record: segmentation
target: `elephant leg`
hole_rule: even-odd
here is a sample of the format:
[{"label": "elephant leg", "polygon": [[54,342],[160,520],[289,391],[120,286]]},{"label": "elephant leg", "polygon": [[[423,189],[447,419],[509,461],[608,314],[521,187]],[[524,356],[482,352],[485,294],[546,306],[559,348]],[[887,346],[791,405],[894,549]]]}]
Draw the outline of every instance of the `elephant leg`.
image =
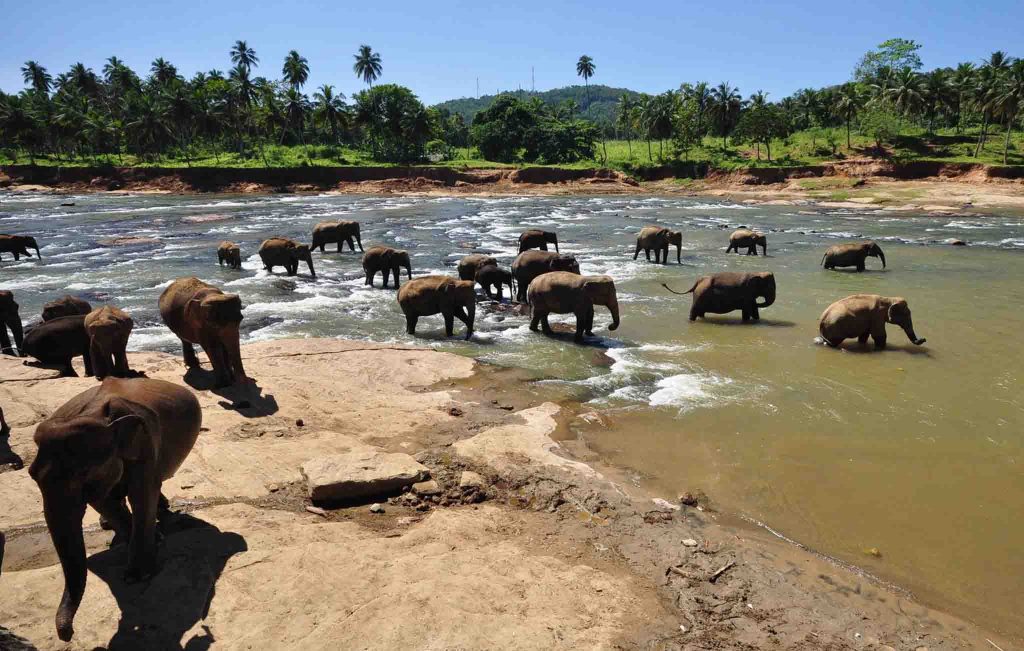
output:
[{"label": "elephant leg", "polygon": [[[86,377],[90,377],[95,375],[95,370],[93,363],[92,356],[90,355],[90,351],[87,349],[82,352],[84,368]],[[69,362],[70,365],[70,359]]]},{"label": "elephant leg", "polygon": [[866,332],[858,336],[858,343],[862,346],[866,346],[870,333]]},{"label": "elephant leg", "polygon": [[387,268],[381,269],[382,277],[382,287],[387,289],[389,278],[390,272]]},{"label": "elephant leg", "polygon": [[123,495],[110,493],[102,499],[89,503],[100,515],[100,525],[102,529],[115,531],[115,536],[111,542],[112,546],[128,541],[131,535],[132,527],[131,516],[129,512]]},{"label": "elephant leg", "polygon": [[416,326],[418,320],[418,316],[414,314],[406,314],[407,333],[410,335],[414,335]]},{"label": "elephant leg", "polygon": [[14,349],[12,348],[10,339],[6,327],[0,324],[0,349],[5,354],[14,355]]},{"label": "elephant leg", "polygon": [[344,239],[339,238],[337,242],[337,247],[336,252],[340,254],[343,250]]},{"label": "elephant leg", "polygon": [[583,343],[584,339],[584,333],[586,329],[587,321],[587,313],[585,308],[575,312],[576,318],[576,328],[574,338],[575,343]]},{"label": "elephant leg", "polygon": [[[154,574],[157,569],[156,522],[160,493],[158,478],[147,472],[141,472],[131,479],[128,492],[128,500],[131,506],[132,516],[132,533],[129,545],[129,564],[125,574],[126,582],[134,582],[142,580]],[[156,472],[153,467],[150,472]]]},{"label": "elephant leg", "polygon": [[845,339],[844,337],[830,339],[823,336],[823,339],[827,345],[833,348],[839,348]]},{"label": "elephant leg", "polygon": [[[727,247],[726,253],[729,253],[733,251],[734,246],[735,245],[731,244]],[[737,252],[738,254],[738,250],[737,248]]]},{"label": "elephant leg", "polygon": [[541,312],[535,307],[534,307],[531,319],[530,326],[530,330],[537,331],[541,318]]},{"label": "elephant leg", "polygon": [[757,256],[758,254],[756,250],[756,245],[749,247],[748,251],[748,255],[750,255]]},{"label": "elephant leg", "polygon": [[542,330],[545,334],[549,335],[553,333],[549,321],[549,314],[544,312],[541,316],[541,324]]},{"label": "elephant leg", "polygon": [[184,340],[181,340],[183,349],[183,354],[184,362],[187,368],[196,368],[200,367],[200,363],[196,354],[193,344]]},{"label": "elephant leg", "polygon": [[650,253],[650,249],[645,247],[644,251],[646,260],[649,262],[651,261]]},{"label": "elephant leg", "polygon": [[209,358],[215,375],[215,382],[218,387],[230,386],[233,382],[230,363],[225,346],[220,341],[213,341],[208,344],[203,346],[204,350]]},{"label": "elephant leg", "polygon": [[98,379],[102,379],[110,374],[109,363],[109,355],[105,355],[100,345],[96,341],[91,341],[87,354],[91,360],[92,366],[94,370],[95,374]]},{"label": "elephant leg", "polygon": [[751,301],[750,310],[750,315],[753,320],[758,321],[759,319],[759,310],[756,304],[756,299]]},{"label": "elephant leg", "polygon": [[584,329],[584,333],[589,336],[594,336],[593,329],[593,324],[595,311],[593,305],[590,305],[587,310],[586,317],[586,321]]},{"label": "elephant leg", "polygon": [[445,326],[445,332],[447,337],[453,336],[454,324],[454,313],[450,311],[443,313],[444,322]]},{"label": "elephant leg", "polygon": [[539,248],[544,251],[548,251],[548,248],[546,242],[542,242]]},{"label": "elephant leg", "polygon": [[871,335],[875,345],[875,350],[881,350],[885,349],[887,340],[887,335],[886,337],[884,326],[872,331]]},{"label": "elephant leg", "polygon": [[742,314],[742,321],[745,323],[749,321],[752,318],[751,313],[748,307],[741,308]]},{"label": "elephant leg", "polygon": [[866,268],[865,263],[866,262],[862,261],[858,263],[856,268],[857,272],[864,272]]},{"label": "elephant leg", "polygon": [[655,259],[655,263],[660,263],[661,261],[661,249],[659,248],[655,248],[654,251]]},{"label": "elephant leg", "polygon": [[642,247],[638,239],[636,246],[634,254],[633,260],[637,260],[639,253]]},{"label": "elephant leg", "polygon": [[364,285],[372,287],[373,283],[374,272],[370,271],[366,271],[366,275]]},{"label": "elephant leg", "polygon": [[119,377],[128,377],[130,370],[126,353],[126,344],[124,345],[119,345],[114,355],[114,374]]},{"label": "elephant leg", "polygon": [[67,357],[63,362],[63,367],[60,372],[60,377],[78,377],[77,373],[74,369],[72,363],[72,357]]},{"label": "elephant leg", "polygon": [[688,317],[690,322],[694,322],[699,316],[703,317],[703,314],[698,311],[695,305],[692,306]]}]

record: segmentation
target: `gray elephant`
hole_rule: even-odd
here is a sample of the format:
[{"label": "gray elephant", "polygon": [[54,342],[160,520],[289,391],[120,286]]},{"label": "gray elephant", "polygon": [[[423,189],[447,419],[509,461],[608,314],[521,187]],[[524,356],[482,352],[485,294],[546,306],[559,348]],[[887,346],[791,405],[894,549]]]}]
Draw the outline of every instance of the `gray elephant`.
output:
[{"label": "gray elephant", "polygon": [[526,301],[528,287],[534,278],[542,274],[555,271],[564,271],[578,274],[580,269],[577,261],[574,256],[542,251],[527,251],[518,255],[512,264],[511,270],[517,285],[516,299],[522,302]]},{"label": "gray elephant", "polygon": [[287,275],[292,276],[296,275],[300,261],[305,261],[312,277],[316,278],[310,247],[285,237],[277,237],[264,240],[258,251],[266,270],[272,272],[274,266],[282,266],[287,270]]},{"label": "gray elephant", "polygon": [[39,246],[34,237],[16,235],[0,234],[0,253],[8,253],[13,254],[15,261],[19,261],[21,256],[32,257],[28,250],[30,248],[35,249],[37,257],[41,259],[41,254],[39,250]]},{"label": "gray elephant", "polygon": [[[19,305],[15,301],[12,291],[0,291],[0,347],[3,354],[18,356],[22,355],[23,341],[23,329],[19,311]],[[11,345],[11,341],[8,335],[8,329],[13,337],[17,350]]]},{"label": "gray elephant", "polygon": [[365,285],[373,287],[373,279],[377,272],[381,272],[384,288],[388,287],[389,274],[393,275],[396,289],[400,287],[400,270],[403,266],[407,271],[408,277],[411,281],[411,261],[408,252],[404,250],[397,250],[390,247],[380,246],[375,246],[365,251],[361,262],[365,273]]},{"label": "gray elephant", "polygon": [[670,245],[675,245],[677,249],[677,263],[681,264],[681,253],[682,233],[661,227],[652,226],[642,228],[636,239],[636,247],[633,260],[637,260],[640,250],[644,251],[647,261],[651,260],[651,250],[655,251],[655,262],[663,264],[667,263]]},{"label": "gray elephant", "polygon": [[42,321],[48,321],[62,316],[83,315],[88,315],[92,310],[92,306],[86,301],[80,298],[69,295],[67,295],[44,304],[42,311]]},{"label": "gray elephant", "polygon": [[876,257],[880,259],[884,270],[886,266],[885,255],[877,243],[870,241],[866,242],[839,244],[829,247],[824,254],[820,264],[826,269],[833,269],[837,267],[855,267],[859,273],[865,271],[865,262],[867,257]]},{"label": "gray elephant", "polygon": [[747,255],[757,255],[757,246],[761,246],[763,250],[763,254],[767,256],[767,240],[765,234],[744,228],[739,228],[730,235],[730,243],[726,252],[736,251],[738,254],[740,248],[747,248]]},{"label": "gray elephant", "polygon": [[474,282],[438,275],[429,275],[413,279],[401,286],[397,295],[397,299],[406,318],[408,335],[414,335],[418,317],[441,313],[444,319],[446,336],[453,336],[454,318],[459,318],[466,326],[465,340],[469,340],[472,334],[475,316],[476,298]]},{"label": "gray elephant", "polygon": [[858,294],[849,296],[833,303],[823,313],[819,322],[819,331],[823,340],[831,347],[839,347],[846,338],[857,338],[861,345],[865,345],[870,336],[874,341],[877,350],[885,349],[886,344],[885,323],[891,323],[902,328],[912,343],[919,346],[925,343],[926,339],[918,338],[914,330],[911,312],[905,299],[901,297],[886,297],[868,294]]},{"label": "gray elephant", "polygon": [[480,268],[489,265],[497,265],[496,259],[491,256],[483,254],[472,254],[462,257],[457,265],[458,275],[461,280],[475,280],[477,272]]},{"label": "gray elephant", "polygon": [[573,313],[576,317],[575,341],[580,344],[584,339],[584,335],[593,335],[594,305],[602,305],[608,308],[612,316],[612,322],[609,326],[609,330],[615,331],[621,322],[614,281],[610,276],[583,276],[575,273],[558,271],[540,275],[529,284],[527,295],[532,313],[530,329],[536,331],[539,323],[546,335],[552,333],[547,319],[550,313]]},{"label": "gray elephant", "polygon": [[494,299],[491,290],[493,286],[497,294],[497,300],[501,301],[503,297],[502,289],[503,285],[508,285],[510,289],[510,300],[515,296],[515,289],[513,277],[510,271],[502,269],[496,265],[491,264],[482,267],[477,270],[475,280],[483,289],[488,299]]},{"label": "gray elephant", "polygon": [[130,316],[118,308],[111,306],[104,306],[91,312],[85,317],[84,324],[89,341],[89,352],[95,377],[101,380],[107,376],[128,377],[130,373],[126,353],[126,348],[134,323]]},{"label": "gray elephant", "polygon": [[703,318],[706,313],[723,314],[738,310],[742,310],[742,321],[759,320],[759,308],[767,308],[773,304],[776,296],[776,282],[773,274],[769,272],[753,273],[721,272],[700,277],[687,292],[678,292],[669,288],[667,284],[661,284],[670,292],[681,295],[693,293],[694,297],[689,316],[689,321],[695,321],[699,317]]},{"label": "gray elephant", "polygon": [[337,243],[337,252],[341,253],[343,243],[347,243],[351,251],[355,252],[355,245],[358,244],[359,250],[364,251],[361,243],[360,224],[356,221],[339,220],[341,221],[325,221],[319,223],[313,228],[311,249],[319,248],[321,253],[325,252],[325,244],[332,243]]},{"label": "gray elephant", "polygon": [[91,358],[89,354],[89,340],[84,323],[86,315],[73,315],[60,317],[34,325],[25,333],[23,353],[49,365],[60,365],[61,377],[77,377],[72,365],[73,357],[82,356],[86,376],[92,376],[93,372]]},{"label": "gray elephant", "polygon": [[217,253],[219,265],[223,266],[226,262],[230,269],[241,269],[242,264],[240,248],[236,243],[225,241],[220,243]]},{"label": "gray elephant", "polygon": [[536,229],[528,229],[519,236],[519,244],[518,253],[522,253],[527,250],[531,249],[538,248],[544,251],[548,250],[547,244],[550,243],[554,244],[556,253],[558,250],[558,245],[557,234],[553,232]]}]

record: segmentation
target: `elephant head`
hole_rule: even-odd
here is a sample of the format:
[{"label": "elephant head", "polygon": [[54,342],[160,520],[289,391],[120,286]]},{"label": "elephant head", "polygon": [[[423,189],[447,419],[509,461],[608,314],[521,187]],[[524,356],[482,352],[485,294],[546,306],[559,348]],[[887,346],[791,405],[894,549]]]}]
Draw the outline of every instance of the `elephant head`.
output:
[{"label": "elephant head", "polygon": [[[396,269],[403,266],[407,271],[407,276],[411,281],[411,261],[408,251],[402,250],[394,250],[387,262],[388,266]],[[398,282],[398,274],[396,271],[395,281]]]},{"label": "elephant head", "polygon": [[109,401],[100,415],[82,416],[68,420],[45,421],[37,427],[34,437],[39,452],[28,470],[42,494],[45,519],[63,570],[65,585],[55,620],[58,637],[66,642],[73,637],[73,621],[85,591],[87,573],[86,554],[82,526],[86,504],[101,501],[122,478],[125,469],[124,462],[142,460],[156,453],[146,441],[146,422],[138,415],[115,416],[128,410],[115,403],[124,402],[116,398]]},{"label": "elephant head", "polygon": [[748,280],[748,285],[752,291],[755,297],[759,297],[763,298],[763,302],[756,302],[757,308],[764,308],[769,307],[774,303],[776,296],[776,281],[773,273],[769,272],[761,272],[763,273],[751,274]]},{"label": "elephant head", "polygon": [[68,316],[82,314],[87,314],[92,311],[92,307],[86,300],[69,295],[63,297],[44,304],[42,311],[42,321],[48,321],[63,316]]},{"label": "elephant head", "polygon": [[755,232],[751,239],[754,242],[755,246],[761,246],[762,248],[763,255],[767,256],[767,238],[765,234],[759,232]]},{"label": "elephant head", "polygon": [[41,259],[41,255],[38,244],[35,238],[31,236],[13,236],[15,240],[18,244],[26,249],[31,248],[35,250],[37,257]]},{"label": "elephant head", "polygon": [[304,244],[297,244],[292,248],[291,255],[292,259],[296,261],[304,261],[307,263],[311,276],[315,278],[316,274],[314,269],[312,257],[311,248]]},{"label": "elephant head", "polygon": [[225,294],[218,292],[199,293],[186,304],[184,318],[205,332],[207,336],[218,341],[224,345],[228,359],[224,360],[233,375],[230,379],[236,382],[244,382],[246,378],[241,360],[239,342],[239,325],[243,318],[241,300],[237,294]]},{"label": "elephant head", "polygon": [[674,231],[668,230],[666,237],[667,243],[670,245],[675,245],[677,248],[677,263],[681,264],[681,255],[682,235],[682,231]]},{"label": "elephant head", "polygon": [[579,274],[580,272],[580,268],[578,262],[574,256],[570,255],[558,255],[550,259],[549,268],[550,271],[564,271]]},{"label": "elephant head", "polygon": [[557,252],[559,252],[558,245],[557,233],[554,232],[544,231],[544,238],[545,242],[554,244],[555,250]]},{"label": "elephant head", "polygon": [[609,330],[613,331],[617,329],[620,323],[620,317],[616,291],[613,279],[609,276],[595,276],[586,278],[582,286],[584,291],[595,305],[601,305],[608,308],[612,316],[612,322],[609,326]]},{"label": "elephant head", "polygon": [[867,249],[867,255],[871,257],[877,257],[881,260],[884,270],[886,266],[885,256],[882,250],[878,244],[872,241],[872,242],[867,243],[866,247]]},{"label": "elephant head", "polygon": [[452,303],[454,308],[461,308],[465,309],[467,317],[466,322],[467,327],[465,339],[469,340],[473,332],[475,317],[476,298],[475,285],[475,281],[452,280],[444,289],[446,296]]},{"label": "elephant head", "polygon": [[888,299],[889,305],[886,315],[886,321],[902,328],[912,343],[916,345],[921,345],[925,343],[926,339],[917,337],[913,327],[912,317],[911,312],[905,299],[900,297]]},{"label": "elephant head", "polygon": [[[0,291],[0,324],[0,328],[6,327],[10,330],[19,353],[22,351],[23,341],[23,330],[19,312],[19,306],[15,300],[12,292],[8,291]],[[9,344],[4,333],[5,344]]]}]

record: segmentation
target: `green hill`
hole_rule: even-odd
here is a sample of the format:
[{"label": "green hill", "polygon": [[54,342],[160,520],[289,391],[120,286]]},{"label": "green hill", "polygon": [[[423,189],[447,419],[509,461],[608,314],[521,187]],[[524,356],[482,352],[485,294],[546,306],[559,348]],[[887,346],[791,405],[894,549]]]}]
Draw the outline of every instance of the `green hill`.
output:
[{"label": "green hill", "polygon": [[[620,97],[625,93],[631,96],[636,96],[640,93],[624,88],[615,88],[602,85],[591,85],[588,90],[584,85],[575,85],[539,92],[533,92],[522,90],[507,92],[515,94],[522,98],[538,97],[547,104],[557,105],[571,99],[579,105],[582,117],[598,123],[613,122],[616,108]],[[484,95],[478,98],[464,98],[449,100],[435,105],[436,108],[445,109],[453,114],[461,114],[467,124],[471,123],[473,117],[476,113],[489,107],[497,96],[493,95]]]}]

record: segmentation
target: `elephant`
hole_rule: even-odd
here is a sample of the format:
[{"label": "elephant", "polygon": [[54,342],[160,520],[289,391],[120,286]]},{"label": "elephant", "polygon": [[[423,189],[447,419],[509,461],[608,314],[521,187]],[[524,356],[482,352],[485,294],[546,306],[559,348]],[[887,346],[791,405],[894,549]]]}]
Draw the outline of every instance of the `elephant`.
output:
[{"label": "elephant", "polygon": [[[3,354],[18,356],[23,355],[23,329],[19,311],[19,304],[15,302],[13,292],[2,290],[0,294],[0,346]],[[11,346],[11,341],[8,335],[8,329],[13,337],[17,350]]]},{"label": "elephant", "polygon": [[42,315],[42,321],[48,321],[62,316],[83,315],[87,315],[92,311],[92,307],[86,300],[69,295],[63,297],[49,302],[43,306]]},{"label": "elephant", "polygon": [[95,376],[101,380],[107,376],[128,377],[130,373],[126,353],[126,348],[134,323],[130,316],[114,306],[104,306],[91,312],[85,317],[84,324],[89,341],[89,351]]},{"label": "elephant", "polygon": [[60,364],[62,377],[77,377],[72,365],[73,357],[82,356],[86,376],[93,376],[92,362],[89,353],[89,340],[85,326],[85,314],[60,317],[34,325],[25,334],[23,352],[45,364]]},{"label": "elephant", "polygon": [[655,261],[666,265],[670,246],[674,244],[677,248],[677,263],[681,265],[681,253],[682,233],[657,226],[650,226],[642,228],[636,239],[636,247],[633,260],[636,260],[641,249],[645,252],[646,259],[650,261],[650,253],[653,248],[655,254]]},{"label": "elephant", "polygon": [[327,221],[319,223],[313,228],[311,249],[319,248],[322,254],[325,250],[325,245],[329,243],[337,243],[337,252],[341,253],[343,243],[347,243],[351,251],[355,252],[355,244],[358,244],[360,252],[364,251],[361,241],[359,221]]},{"label": "elephant", "polygon": [[296,275],[300,261],[306,261],[312,277],[316,278],[310,247],[296,242],[288,238],[280,237],[275,237],[263,241],[258,251],[267,271],[272,272],[274,266],[282,266],[287,270],[287,275],[292,276]]},{"label": "elephant", "polygon": [[493,265],[497,265],[497,260],[490,256],[483,254],[471,254],[463,257],[459,262],[457,267],[460,280],[475,280],[478,270],[484,266]]},{"label": "elephant", "polygon": [[[0,466],[8,465],[14,470],[18,470],[22,469],[24,464],[22,458],[10,448],[10,428],[5,419],[2,408],[0,408]],[[2,549],[0,549],[0,568],[2,568]],[[2,546],[2,539],[0,539],[0,546]]]},{"label": "elephant", "polygon": [[547,244],[552,242],[555,247],[555,251],[558,252],[558,245],[557,234],[553,232],[536,229],[528,229],[519,236],[519,243],[518,254],[530,249],[538,248],[544,251],[548,251]]},{"label": "elephant", "polygon": [[383,281],[383,287],[387,289],[389,274],[393,274],[397,290],[400,286],[400,270],[403,266],[407,271],[408,279],[411,280],[411,262],[408,252],[404,250],[398,250],[384,246],[375,246],[365,251],[362,260],[362,267],[365,273],[365,285],[373,287],[373,279],[377,272],[381,272]]},{"label": "elephant", "polygon": [[27,236],[0,234],[0,253],[9,253],[13,254],[15,261],[19,261],[21,256],[32,257],[28,250],[30,248],[35,249],[37,257],[41,259],[39,247],[34,237]]},{"label": "elephant", "polygon": [[886,266],[885,255],[877,243],[870,241],[866,242],[841,244],[830,246],[824,254],[820,264],[826,269],[833,269],[837,267],[848,267],[855,266],[858,272],[865,272],[865,261],[867,256],[880,258],[884,270]]},{"label": "elephant", "polygon": [[466,325],[465,339],[469,340],[473,332],[476,302],[475,285],[474,281],[460,280],[447,276],[437,275],[428,275],[413,279],[401,286],[396,297],[406,318],[407,334],[414,335],[418,317],[441,313],[444,319],[446,336],[453,336],[454,319],[456,317]]},{"label": "elephant", "polygon": [[911,312],[905,299],[901,297],[886,297],[869,294],[858,294],[849,296],[833,303],[823,313],[819,322],[819,331],[823,340],[831,347],[838,348],[845,339],[856,337],[861,345],[866,345],[869,335],[874,341],[876,351],[886,347],[885,323],[892,323],[901,327],[913,344],[919,346],[925,343],[926,339],[917,337],[914,331]]},{"label": "elephant", "polygon": [[242,303],[237,294],[225,294],[221,290],[194,277],[177,279],[163,291],[159,300],[159,311],[166,325],[182,341],[184,362],[188,368],[198,368],[200,364],[192,344],[199,343],[210,360],[216,379],[217,387],[224,387],[236,383],[250,382],[245,373],[240,353],[239,334],[239,325],[242,319]]},{"label": "elephant", "polygon": [[514,297],[515,293],[514,280],[511,272],[500,268],[494,264],[489,264],[478,269],[476,275],[475,280],[483,289],[488,299],[494,298],[491,292],[492,287],[496,289],[498,301],[502,300],[502,285],[508,285],[510,289],[510,300]]},{"label": "elephant", "polygon": [[[773,274],[769,272],[751,273],[721,272],[700,277],[687,292],[678,292],[669,288],[667,284],[661,284],[670,292],[681,295],[693,293],[694,297],[689,316],[691,322],[704,317],[706,313],[723,314],[736,310],[742,310],[742,321],[759,320],[759,308],[767,308],[773,304],[776,296],[776,282]],[[758,302],[758,298],[763,298],[763,302]]]},{"label": "elephant", "polygon": [[564,271],[578,274],[580,269],[577,261],[574,256],[542,251],[528,251],[518,255],[512,264],[511,270],[517,284],[517,290],[516,299],[524,303],[527,298],[527,289],[533,279],[542,274],[555,271]]},{"label": "elephant", "polygon": [[34,438],[38,452],[28,472],[41,491],[46,524],[62,567],[65,583],[55,620],[58,637],[67,642],[74,636],[73,621],[86,589],[87,565],[82,525],[87,504],[101,514],[101,525],[115,530],[115,542],[127,540],[129,560],[125,573],[126,582],[144,581],[157,572],[157,520],[169,512],[167,500],[161,494],[161,482],[173,476],[191,451],[198,436],[202,420],[201,405],[190,390],[162,380],[144,378],[124,379],[108,377],[100,384],[72,398],[36,427]]},{"label": "elephant", "polygon": [[226,261],[230,269],[241,269],[242,263],[240,249],[238,245],[229,241],[220,242],[217,252],[218,260],[219,265],[223,266]]},{"label": "elephant", "polygon": [[535,331],[540,323],[545,334],[551,334],[548,318],[549,313],[574,313],[576,318],[575,342],[582,343],[585,335],[593,335],[594,304],[602,305],[608,308],[612,316],[612,322],[609,326],[609,330],[615,331],[620,323],[620,318],[614,281],[610,276],[584,276],[570,272],[557,271],[540,275],[530,282],[527,292],[528,301],[531,305],[532,315],[530,329]]},{"label": "elephant", "polygon": [[744,228],[740,228],[730,235],[730,244],[726,251],[727,253],[733,251],[739,252],[739,248],[743,247],[747,247],[747,255],[757,255],[757,246],[761,246],[763,250],[763,254],[767,256],[767,239],[764,234]]}]

